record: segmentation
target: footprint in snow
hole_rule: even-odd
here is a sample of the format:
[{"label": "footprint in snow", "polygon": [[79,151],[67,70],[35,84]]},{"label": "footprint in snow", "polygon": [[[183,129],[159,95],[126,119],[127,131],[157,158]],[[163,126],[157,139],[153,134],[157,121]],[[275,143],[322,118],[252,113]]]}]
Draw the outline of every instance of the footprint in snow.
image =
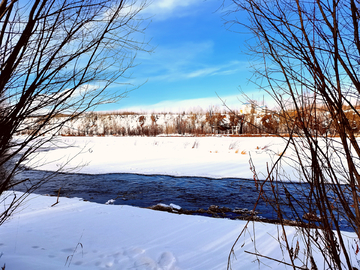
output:
[{"label": "footprint in snow", "polygon": [[176,258],[174,256],[171,252],[164,252],[160,257],[158,263],[161,268],[161,269],[166,270],[171,270],[175,269],[176,262]]},{"label": "footprint in snow", "polygon": [[129,257],[134,257],[140,254],[142,254],[146,251],[144,249],[138,248],[134,248],[126,250],[124,254]]},{"label": "footprint in snow", "polygon": [[157,263],[154,260],[149,257],[145,257],[143,256],[139,258],[134,262],[134,269],[139,270],[155,270],[160,269],[157,267]]}]

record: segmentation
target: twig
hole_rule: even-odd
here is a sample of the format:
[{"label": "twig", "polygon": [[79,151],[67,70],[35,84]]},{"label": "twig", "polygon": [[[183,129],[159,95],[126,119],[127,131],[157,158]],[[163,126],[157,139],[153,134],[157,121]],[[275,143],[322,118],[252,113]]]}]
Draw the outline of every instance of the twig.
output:
[{"label": "twig", "polygon": [[56,204],[55,202],[53,205],[50,206],[52,207],[59,203],[59,199],[61,188],[60,186],[58,193],[57,198]]},{"label": "twig", "polygon": [[265,258],[271,260],[287,265],[293,267],[304,270],[308,268],[306,268],[297,266],[287,263],[283,261],[278,260],[264,255],[258,254],[260,253],[255,253],[247,251],[243,251],[246,253],[257,256]]}]

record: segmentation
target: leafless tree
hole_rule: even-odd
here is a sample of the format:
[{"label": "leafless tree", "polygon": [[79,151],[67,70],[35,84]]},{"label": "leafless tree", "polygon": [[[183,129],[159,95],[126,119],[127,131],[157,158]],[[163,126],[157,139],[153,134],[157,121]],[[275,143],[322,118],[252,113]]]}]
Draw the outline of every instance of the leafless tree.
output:
[{"label": "leafless tree", "polygon": [[[272,199],[274,208],[277,212],[281,228],[281,237],[286,241],[280,243],[288,253],[286,257],[273,259],[291,266],[295,269],[357,269],[359,266],[355,258],[359,251],[358,242],[349,243],[341,231],[341,224],[344,219],[360,239],[360,217],[359,198],[360,178],[359,165],[360,149],[357,138],[357,129],[348,115],[360,116],[357,104],[360,96],[359,60],[360,56],[359,22],[360,18],[359,2],[354,0],[331,0],[327,1],[315,0],[310,1],[302,0],[287,1],[283,0],[264,1],[260,0],[232,0],[233,8],[228,15],[228,23],[235,27],[239,24],[246,25],[255,38],[249,41],[254,58],[254,64],[259,86],[270,94],[276,102],[281,112],[279,121],[285,125],[288,135],[285,151],[291,151],[297,164],[297,178],[304,183],[303,188],[296,191],[306,198],[298,202],[294,193],[289,192],[282,181],[292,181],[282,169],[281,164],[285,158],[282,153],[271,167],[263,185],[271,185],[273,194],[263,194],[259,187],[260,196]],[[299,261],[299,243],[290,241],[286,236],[284,205],[292,210],[292,218],[298,222],[297,227],[302,238],[304,259]],[[327,124],[322,132],[319,127],[319,108],[326,111]],[[313,251],[322,254],[323,262],[316,262],[313,257]],[[249,21],[234,19],[239,13],[247,14]],[[336,137],[330,136],[326,129],[331,126]],[[279,193],[286,193],[286,198],[281,197]],[[353,250],[349,246],[356,246]]]},{"label": "leafless tree", "polygon": [[[30,183],[28,179],[15,179],[14,177],[29,156],[54,139],[57,132],[69,121],[100,104],[120,100],[126,93],[127,70],[134,66],[134,61],[137,51],[150,51],[147,43],[142,40],[141,36],[146,27],[139,13],[146,6],[145,2],[133,0],[35,0],[28,1],[3,0],[0,4],[0,114],[0,167],[3,171],[0,181],[0,195],[4,195],[4,191],[15,188],[20,183],[29,183],[28,192],[32,191],[46,179],[35,184]],[[24,198],[25,194],[20,198],[14,197],[11,205],[6,207],[0,215],[0,224],[4,222]],[[121,92],[108,89],[114,83],[122,84]],[[17,139],[15,136],[22,133],[27,135]]]}]

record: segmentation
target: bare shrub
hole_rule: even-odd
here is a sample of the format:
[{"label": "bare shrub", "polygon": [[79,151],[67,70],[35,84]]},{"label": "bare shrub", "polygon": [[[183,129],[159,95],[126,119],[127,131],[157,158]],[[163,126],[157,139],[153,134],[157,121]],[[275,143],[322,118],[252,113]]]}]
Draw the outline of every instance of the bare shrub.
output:
[{"label": "bare shrub", "polygon": [[[14,180],[13,176],[18,173],[27,158],[41,147],[45,147],[65,125],[100,104],[116,101],[124,97],[126,93],[114,93],[107,87],[121,77],[128,78],[126,73],[132,66],[137,50],[147,50],[147,44],[137,41],[135,35],[140,34],[142,20],[139,13],[145,6],[145,2],[100,0],[68,1],[40,0],[38,1],[1,1],[0,6],[1,29],[0,34],[1,64],[0,83],[0,104],[6,113],[0,119],[0,167],[7,163],[7,175],[0,179],[0,195],[29,179]],[[26,192],[21,198],[14,198],[13,202],[0,216],[0,224],[5,221],[27,195]],[[97,132],[94,124],[78,129],[76,133],[88,135]],[[34,191],[40,183],[33,185],[29,182],[28,192]],[[18,134],[27,134],[20,140],[12,139]],[[70,129],[68,134],[76,132]],[[17,162],[11,162],[15,157]],[[43,179],[39,182],[48,181]]]},{"label": "bare shrub", "polygon": [[[355,269],[359,266],[355,258],[358,252],[348,247],[352,245],[341,231],[343,221],[360,237],[360,212],[359,203],[360,173],[359,168],[360,148],[356,137],[357,127],[356,119],[360,115],[357,105],[360,92],[359,69],[360,47],[359,31],[360,15],[358,3],[354,0],[344,1],[295,1],[276,0],[272,1],[250,0],[233,0],[235,12],[246,12],[249,17],[248,29],[252,32],[257,41],[250,49],[264,64],[255,70],[257,77],[263,79],[258,82],[259,87],[271,95],[279,108],[278,114],[280,127],[289,137],[285,138],[286,146],[268,170],[264,185],[269,185],[273,191],[269,194],[265,194],[259,185],[259,195],[270,200],[279,217],[280,223],[278,239],[284,258],[269,258],[257,252],[251,252],[259,258],[274,260],[294,268],[311,269]],[[290,215],[296,222],[299,243],[288,238],[285,219]],[[289,159],[295,164],[296,175],[289,176],[282,166],[282,162],[287,162],[285,152],[294,153]],[[293,180],[293,176],[303,183],[298,190],[292,191],[287,190],[284,182]],[[317,261],[313,258],[315,253],[321,254],[322,261]],[[234,25],[241,23],[235,19],[228,21]],[[303,256],[299,260],[299,245]],[[292,209],[290,214],[286,211],[285,207]],[[329,133],[335,134],[338,138],[331,137]],[[298,194],[303,200],[297,200]],[[250,117],[249,122],[254,122]]]}]

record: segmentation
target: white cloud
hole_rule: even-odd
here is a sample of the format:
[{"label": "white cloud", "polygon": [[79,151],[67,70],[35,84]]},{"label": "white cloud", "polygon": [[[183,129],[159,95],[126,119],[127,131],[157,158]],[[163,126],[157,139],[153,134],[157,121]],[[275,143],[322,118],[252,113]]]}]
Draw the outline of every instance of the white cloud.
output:
[{"label": "white cloud", "polygon": [[211,68],[206,68],[194,71],[188,74],[187,75],[188,78],[192,78],[202,76],[206,76],[212,74],[214,74],[217,70],[218,72],[219,68],[215,67]]},{"label": "white cloud", "polygon": [[153,0],[143,12],[143,13],[154,17],[152,18],[159,20],[163,20],[173,16],[180,17],[186,16],[190,14],[194,11],[193,7],[202,3],[198,0]]},{"label": "white cloud", "polygon": [[173,10],[176,8],[180,7],[184,7],[200,2],[197,0],[180,0],[182,1],[176,0],[156,0],[154,1],[153,2],[154,8],[159,9],[159,8],[162,9]]},{"label": "white cloud", "polygon": [[241,62],[237,61],[232,61],[227,63],[219,65],[212,66],[192,71],[192,72],[189,73],[184,77],[191,78],[199,77],[203,76],[228,75],[233,74],[240,71],[240,67],[243,66]]},{"label": "white cloud", "polygon": [[[220,108],[224,108],[221,100],[216,96],[212,97],[200,98],[195,99],[177,100],[166,100],[155,104],[145,105],[140,105],[123,108],[120,110],[124,111],[145,112],[173,112],[175,113],[180,112],[200,109],[207,110],[210,106],[214,106]],[[230,108],[235,109],[241,108],[242,105],[238,98],[241,95],[231,95],[233,96],[220,97]]]},{"label": "white cloud", "polygon": [[[213,41],[204,41],[202,42],[185,42],[174,47],[166,46],[161,46],[157,47],[154,53],[150,55],[144,53],[140,54],[138,59],[141,63],[138,70],[140,69],[143,73],[141,75],[150,81],[157,80],[175,81],[197,76],[196,71],[206,68],[206,65],[202,64],[204,58],[208,58],[212,54],[214,45]],[[214,68],[213,66],[208,68]],[[194,72],[194,74],[190,74]]]},{"label": "white cloud", "polygon": [[143,72],[141,75],[149,81],[176,81],[209,76],[225,76],[241,72],[247,68],[247,62],[239,61],[237,60],[225,61],[221,63],[208,63],[207,59],[211,59],[214,49],[214,42],[210,40],[208,40],[201,42],[185,42],[174,47],[164,46],[159,46],[152,55],[144,54],[140,54],[139,58],[142,63],[140,68]]}]

